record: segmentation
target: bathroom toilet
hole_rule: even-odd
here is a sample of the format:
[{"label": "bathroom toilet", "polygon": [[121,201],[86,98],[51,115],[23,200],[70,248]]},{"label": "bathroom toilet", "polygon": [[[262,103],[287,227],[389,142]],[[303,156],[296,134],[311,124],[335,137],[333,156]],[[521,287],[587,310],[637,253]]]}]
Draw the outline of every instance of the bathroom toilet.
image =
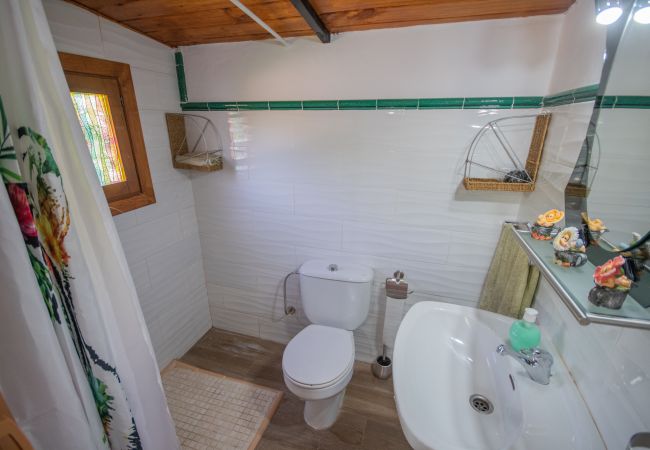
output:
[{"label": "bathroom toilet", "polygon": [[355,349],[353,331],[366,320],[369,308],[373,275],[372,269],[361,265],[329,260],[310,260],[299,268],[301,300],[305,314],[311,323],[294,337],[285,348],[282,364],[285,383],[290,391],[305,401],[304,417],[307,424],[314,429],[325,429],[333,425],[337,418],[343,401],[346,386],[352,378],[355,355]]}]

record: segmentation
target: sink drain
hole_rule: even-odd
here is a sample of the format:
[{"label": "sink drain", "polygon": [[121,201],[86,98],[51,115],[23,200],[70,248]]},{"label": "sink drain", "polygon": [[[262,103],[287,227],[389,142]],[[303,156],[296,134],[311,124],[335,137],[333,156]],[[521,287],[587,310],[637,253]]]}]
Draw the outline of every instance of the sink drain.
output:
[{"label": "sink drain", "polygon": [[474,410],[482,414],[491,414],[494,409],[492,402],[485,397],[479,394],[475,394],[470,396],[469,400],[470,404]]}]

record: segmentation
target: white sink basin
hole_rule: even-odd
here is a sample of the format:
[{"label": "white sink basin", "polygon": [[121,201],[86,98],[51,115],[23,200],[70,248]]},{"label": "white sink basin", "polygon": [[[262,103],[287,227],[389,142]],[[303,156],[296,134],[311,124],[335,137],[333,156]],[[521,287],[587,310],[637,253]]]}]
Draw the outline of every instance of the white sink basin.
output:
[{"label": "white sink basin", "polygon": [[[550,385],[542,386],[532,381],[518,362],[511,358],[497,354],[496,347],[505,342],[512,319],[473,308],[437,302],[420,302],[413,306],[402,321],[397,335],[394,353],[393,373],[395,397],[401,425],[409,443],[416,449],[451,450],[541,449],[606,449],[587,409],[554,349],[544,339],[541,346],[553,354],[555,363]],[[475,410],[469,398],[476,394],[484,397],[492,404],[493,410],[488,414]],[[474,403],[479,409],[487,407],[480,399]]]}]

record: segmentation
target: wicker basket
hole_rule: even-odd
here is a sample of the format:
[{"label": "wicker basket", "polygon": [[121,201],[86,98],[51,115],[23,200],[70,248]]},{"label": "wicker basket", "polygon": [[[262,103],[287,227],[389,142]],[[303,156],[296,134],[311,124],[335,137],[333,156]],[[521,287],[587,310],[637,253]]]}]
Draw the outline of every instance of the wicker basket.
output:
[{"label": "wicker basket", "polygon": [[465,189],[470,190],[504,191],[521,192],[530,192],[534,191],[540,163],[543,151],[548,128],[550,123],[551,113],[544,113],[536,116],[535,126],[532,135],[528,156],[526,161],[525,168],[532,181],[520,183],[514,182],[507,182],[493,178],[480,178],[464,177],[463,182]]},{"label": "wicker basket", "polygon": [[465,177],[463,180],[464,189],[471,190],[504,191],[525,192],[532,192],[536,186],[534,182],[522,182],[518,183],[512,182],[505,182],[501,180],[492,178],[473,178]]},{"label": "wicker basket", "polygon": [[212,162],[203,164],[193,164],[179,161],[177,157],[190,154],[187,143],[185,119],[186,114],[172,113],[166,113],[166,120],[172,159],[173,168],[194,170],[208,172],[222,170],[223,166],[223,160],[221,156],[212,160]]},{"label": "wicker basket", "polygon": [[588,187],[580,184],[568,183],[564,193],[567,195],[582,198],[587,198],[589,193]]}]

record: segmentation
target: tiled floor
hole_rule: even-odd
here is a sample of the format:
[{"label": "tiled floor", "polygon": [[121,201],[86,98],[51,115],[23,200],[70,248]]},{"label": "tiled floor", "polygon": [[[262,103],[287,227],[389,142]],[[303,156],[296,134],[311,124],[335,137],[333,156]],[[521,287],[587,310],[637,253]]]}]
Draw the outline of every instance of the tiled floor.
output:
[{"label": "tiled floor", "polygon": [[368,363],[355,363],[354,375],[346,391],[344,404],[338,420],[333,427],[325,431],[314,431],[305,424],[303,418],[303,403],[285,388],[282,376],[281,362],[284,345],[251,337],[212,328],[200,341],[180,359],[192,365],[281,390],[285,393],[281,404],[257,448],[261,450],[322,449],[342,450],[355,449],[410,449],[400,427],[393,397],[392,379],[382,381],[372,377]]}]

